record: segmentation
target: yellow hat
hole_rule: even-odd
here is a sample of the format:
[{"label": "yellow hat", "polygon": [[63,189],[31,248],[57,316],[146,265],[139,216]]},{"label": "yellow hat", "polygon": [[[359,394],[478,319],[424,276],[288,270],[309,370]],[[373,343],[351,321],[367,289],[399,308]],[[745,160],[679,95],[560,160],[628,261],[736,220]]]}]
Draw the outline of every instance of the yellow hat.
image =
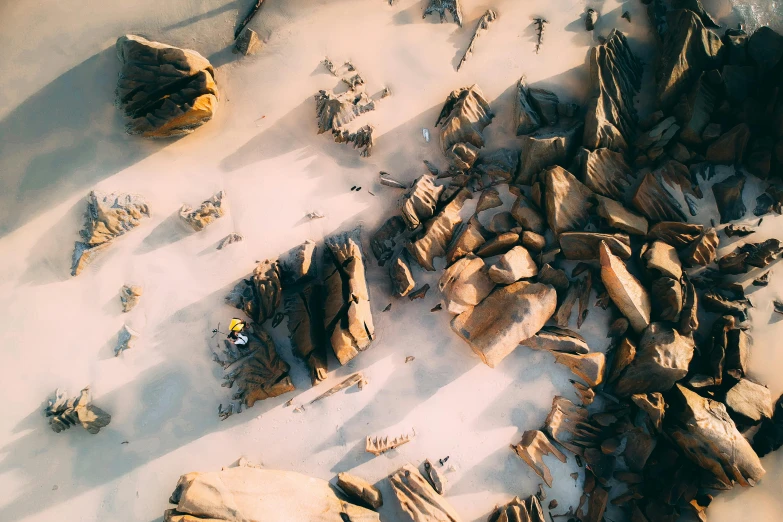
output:
[{"label": "yellow hat", "polygon": [[230,331],[239,332],[244,328],[245,324],[242,320],[235,318],[233,318],[230,323],[229,327]]}]

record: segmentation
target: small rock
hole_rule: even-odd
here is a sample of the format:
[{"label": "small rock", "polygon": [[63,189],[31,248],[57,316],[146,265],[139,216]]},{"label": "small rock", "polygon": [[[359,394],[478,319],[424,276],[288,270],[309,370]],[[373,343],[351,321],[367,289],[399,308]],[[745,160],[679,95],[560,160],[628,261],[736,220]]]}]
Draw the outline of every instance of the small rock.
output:
[{"label": "small rock", "polygon": [[256,31],[246,27],[236,40],[235,45],[236,51],[245,55],[245,56],[253,54],[260,48],[261,42]]},{"label": "small rock", "polygon": [[139,335],[137,332],[124,324],[118,335],[117,344],[115,348],[115,356],[118,356],[122,352],[133,347]]},{"label": "small rock", "polygon": [[501,257],[496,264],[489,268],[488,274],[490,279],[496,283],[501,284],[510,284],[520,279],[533,277],[538,274],[538,269],[534,261],[527,250],[521,246],[515,246]]},{"label": "small rock", "polygon": [[140,297],[143,293],[142,287],[138,285],[124,285],[120,291],[120,296],[123,312],[129,312],[138,304]]},{"label": "small rock", "polygon": [[521,242],[524,247],[533,252],[537,253],[543,250],[546,245],[546,241],[545,237],[537,233],[525,230],[522,234]]},{"label": "small rock", "polygon": [[587,31],[592,31],[595,29],[595,25],[598,19],[599,15],[594,9],[590,8],[591,9],[587,9],[585,19],[585,26]]},{"label": "small rock", "polygon": [[643,257],[647,265],[648,270],[657,270],[660,274],[674,279],[679,280],[682,275],[682,267],[676,251],[674,247],[662,241],[656,241],[644,252]]}]

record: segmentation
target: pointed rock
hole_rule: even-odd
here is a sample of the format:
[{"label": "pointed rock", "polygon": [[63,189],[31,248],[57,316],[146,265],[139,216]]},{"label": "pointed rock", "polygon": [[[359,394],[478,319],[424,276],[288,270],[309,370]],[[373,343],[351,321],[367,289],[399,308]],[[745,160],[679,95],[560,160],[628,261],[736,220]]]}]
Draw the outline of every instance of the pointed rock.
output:
[{"label": "pointed rock", "polygon": [[624,234],[606,234],[591,232],[564,232],[559,237],[559,242],[562,252],[566,259],[571,260],[592,260],[599,259],[600,244],[605,243],[613,254],[624,260],[630,259],[631,255],[630,238]]},{"label": "pointed rock", "polygon": [[521,342],[520,344],[536,350],[548,350],[552,352],[560,352],[574,354],[586,354],[590,352],[589,348],[585,339],[577,333],[568,329],[552,326],[544,326],[537,334]]},{"label": "pointed rock", "polygon": [[742,194],[746,179],[744,175],[734,175],[721,182],[714,184],[712,188],[721,218],[721,224],[740,219],[746,214],[746,208],[743,202]]},{"label": "pointed rock", "polygon": [[625,208],[621,203],[603,196],[595,195],[598,202],[598,208],[597,212],[600,217],[604,218],[609,226],[630,234],[646,236],[648,232],[648,223],[647,219]]},{"label": "pointed rock", "polygon": [[633,329],[638,332],[643,331],[650,323],[651,306],[649,296],[643,285],[632,275],[628,271],[625,265],[620,259],[613,255],[606,244],[602,243],[600,252],[601,278],[612,300],[624,316],[628,318]]},{"label": "pointed rock", "polygon": [[651,299],[653,307],[653,315],[656,320],[669,321],[678,323],[683,304],[682,289],[679,281],[668,277],[659,277],[653,281],[651,288]]},{"label": "pointed rock", "polygon": [[345,492],[352,500],[369,505],[376,510],[380,508],[383,504],[383,500],[381,492],[371,484],[362,478],[344,472],[337,475],[337,486]]},{"label": "pointed rock", "polygon": [[444,296],[447,310],[454,314],[459,314],[478,304],[487,297],[495,286],[495,282],[488,276],[488,272],[484,260],[471,254],[454,263],[444,271],[439,281],[439,289]]},{"label": "pointed rock", "polygon": [[527,250],[521,246],[515,246],[501,257],[496,264],[489,268],[488,274],[490,279],[496,283],[501,284],[511,284],[520,279],[533,277],[537,275],[538,271],[537,266]]},{"label": "pointed rock", "polygon": [[482,192],[479,198],[476,208],[476,213],[489,209],[498,207],[503,204],[497,189],[493,187],[490,187]]},{"label": "pointed rock", "polygon": [[668,188],[660,169],[653,172],[648,172],[639,185],[631,201],[634,208],[652,221],[685,221],[686,217],[679,202],[672,194],[672,189]]},{"label": "pointed rock", "polygon": [[515,102],[516,135],[519,136],[530,134],[537,130],[541,127],[541,117],[537,111],[533,106],[529,91],[524,75],[517,83],[517,90]]},{"label": "pointed rock", "polygon": [[631,340],[626,337],[624,337],[614,349],[614,356],[609,371],[607,382],[610,383],[614,382],[620,375],[624,369],[630,365],[636,355],[636,346]]},{"label": "pointed rock", "polygon": [[563,463],[566,463],[566,456],[558,449],[553,444],[543,432],[536,430],[529,430],[524,433],[520,442],[512,447],[515,453],[531,467],[536,474],[544,480],[548,487],[552,487],[553,478],[551,472],[543,460],[544,456],[552,455]]},{"label": "pointed rock", "polygon": [[656,270],[662,275],[679,281],[682,274],[682,267],[676,251],[673,246],[661,241],[654,241],[642,255],[648,270]]},{"label": "pointed rock", "polygon": [[559,363],[569,367],[574,374],[584,380],[588,386],[594,388],[603,382],[604,369],[605,365],[605,354],[598,352],[581,355],[568,353],[554,352],[553,354],[557,363]]},{"label": "pointed rock", "polygon": [[650,228],[648,235],[651,239],[657,239],[665,242],[673,246],[678,250],[691,244],[700,237],[704,230],[703,225],[685,223],[676,221],[661,221]]},{"label": "pointed rock", "polygon": [[409,245],[408,249],[423,269],[430,271],[434,271],[433,261],[435,257],[440,257],[446,255],[446,247],[452,239],[456,226],[462,222],[460,211],[466,200],[472,197],[469,191],[461,189],[451,202],[447,204],[439,214],[426,223],[423,235],[417,240]]},{"label": "pointed rock", "polygon": [[772,419],[774,411],[772,397],[769,389],[752,381],[743,378],[728,391],[724,401],[729,412],[739,421],[748,424],[757,424],[764,419]]},{"label": "pointed rock", "polygon": [[476,255],[483,258],[504,254],[509,251],[512,247],[518,243],[520,238],[518,233],[512,232],[506,232],[508,233],[503,233],[494,238],[493,238],[486,242],[476,251]]},{"label": "pointed rock", "polygon": [[526,197],[520,194],[512,207],[511,213],[515,220],[526,230],[532,231],[538,234],[544,234],[546,227],[546,223],[538,208]]},{"label": "pointed rock", "polygon": [[683,250],[680,256],[684,264],[689,267],[702,266],[706,266],[715,261],[719,240],[717,232],[713,229],[701,232],[701,234],[687,248]]},{"label": "pointed rock", "polygon": [[562,291],[568,289],[570,282],[564,270],[560,269],[556,269],[548,264],[544,264],[539,271],[538,278],[538,282],[551,285],[558,290]]},{"label": "pointed rock", "polygon": [[589,215],[589,211],[593,206],[591,199],[593,193],[570,173],[561,167],[556,166],[547,170],[542,174],[546,187],[545,193],[547,220],[550,227],[556,236],[566,231],[581,229],[586,225]]},{"label": "pointed rock", "polygon": [[485,127],[490,124],[494,116],[486,99],[478,86],[474,86],[458,89],[452,92],[447,99],[436,123],[436,127],[441,126],[440,140],[443,152],[448,152],[456,143],[469,143],[477,148],[481,148],[485,145],[482,133]]},{"label": "pointed rock", "polygon": [[597,194],[618,200],[623,200],[626,192],[631,187],[632,170],[625,160],[623,154],[606,148],[600,148],[592,152],[582,148],[583,182],[588,188]]},{"label": "pointed rock", "polygon": [[414,290],[416,284],[405,251],[401,251],[391,264],[389,268],[393,290],[393,294],[398,297],[404,297]]},{"label": "pointed rock", "polygon": [[557,127],[542,129],[532,134],[524,136],[521,141],[521,148],[518,174],[514,182],[519,185],[531,185],[542,170],[555,165],[569,165],[577,150],[583,127],[582,122],[573,122],[566,124],[561,124]]}]

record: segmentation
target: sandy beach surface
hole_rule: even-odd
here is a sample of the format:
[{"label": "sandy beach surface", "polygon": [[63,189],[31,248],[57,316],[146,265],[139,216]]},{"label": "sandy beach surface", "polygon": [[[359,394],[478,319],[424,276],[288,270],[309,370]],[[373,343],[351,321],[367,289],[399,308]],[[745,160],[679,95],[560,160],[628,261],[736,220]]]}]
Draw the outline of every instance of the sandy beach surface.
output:
[{"label": "sandy beach surface", "polygon": [[[447,498],[466,520],[484,521],[494,505],[536,492],[541,479],[508,448],[526,431],[541,426],[556,394],[575,399],[569,372],[548,354],[520,348],[494,369],[485,366],[451,330],[447,312],[429,313],[440,300],[436,275],[416,271],[417,281],[434,287],[424,300],[391,299],[387,272],[368,257],[372,305],[377,337],[372,347],[342,368],[332,359],[328,381],[312,389],[305,365],[292,355],[285,322],[271,330],[298,390],[263,402],[221,423],[216,409],[229,398],[211,354],[222,338],[211,331],[240,313],[223,302],[227,292],[261,260],[276,257],[299,243],[362,225],[365,240],[395,209],[402,191],[378,184],[381,169],[407,184],[425,172],[422,159],[446,166],[433,126],[446,96],[454,89],[478,83],[498,116],[485,132],[489,149],[514,145],[513,102],[516,81],[524,74],[530,84],[552,90],[565,101],[584,102],[588,79],[587,50],[615,26],[627,34],[634,50],[647,64],[639,108],[643,117],[652,87],[652,38],[643,4],[637,0],[463,1],[464,27],[421,16],[426,2],[373,0],[267,0],[252,26],[264,41],[263,49],[250,58],[232,53],[233,32],[251,2],[223,0],[138,0],[133,2],[21,0],[0,5],[0,93],[0,249],[5,263],[0,276],[0,389],[4,398],[0,432],[0,521],[159,521],[181,473],[218,470],[242,456],[267,468],[297,471],[326,480],[348,470],[375,483],[406,463],[447,457]],[[199,51],[214,64],[221,97],[215,119],[192,134],[176,141],[150,141],[124,134],[122,116],[113,103],[119,64],[113,43],[127,33]],[[376,144],[369,158],[316,132],[314,93],[338,85],[320,62],[327,56],[337,64],[350,59],[365,79],[370,95],[388,87],[393,93],[362,119],[376,128]],[[92,190],[143,194],[153,216],[119,240],[77,278],[70,275],[70,258],[83,218],[86,195]],[[772,313],[772,299],[783,297],[783,274],[774,267],[771,285],[754,289],[752,375],[769,386],[775,398],[783,392],[782,316]],[[718,497],[709,510],[709,521],[778,521],[783,510],[783,453],[763,458],[767,474],[756,488],[737,488]],[[41,412],[57,386],[73,393],[90,384],[96,405],[112,413],[112,424],[94,436],[79,428],[55,435]],[[186,230],[177,214],[182,203],[196,204],[224,189],[229,212],[201,233]],[[559,500],[558,514],[578,504],[582,481],[568,476],[578,469],[571,455],[565,464],[549,460],[555,481],[546,498]],[[594,351],[606,351],[609,314],[596,306],[580,331]],[[364,451],[366,435],[396,435],[416,430],[413,442],[377,458]],[[360,369],[370,382],[362,391],[350,389],[295,414],[293,410]],[[491,7],[499,16],[460,71],[455,70],[480,16]],[[143,285],[140,306],[123,315],[118,292],[123,284]],[[726,175],[701,183],[705,196],[695,221],[706,224],[717,215],[710,185]],[[138,345],[115,358],[114,345],[124,323],[141,333]],[[737,15],[728,1],[704,2],[719,21],[733,23]],[[780,237],[783,218],[768,216],[754,238]],[[540,53],[536,54],[532,16],[544,16],[550,21]],[[589,5],[601,13],[595,33],[584,31],[584,11]],[[229,233],[241,233],[245,240],[218,251],[216,244]],[[752,209],[761,187],[748,183],[745,204]],[[381,520],[396,521],[394,507],[383,506]],[[326,217],[310,221],[303,217],[314,210]],[[721,255],[734,248],[722,242]],[[620,18],[627,9],[633,22]]]}]

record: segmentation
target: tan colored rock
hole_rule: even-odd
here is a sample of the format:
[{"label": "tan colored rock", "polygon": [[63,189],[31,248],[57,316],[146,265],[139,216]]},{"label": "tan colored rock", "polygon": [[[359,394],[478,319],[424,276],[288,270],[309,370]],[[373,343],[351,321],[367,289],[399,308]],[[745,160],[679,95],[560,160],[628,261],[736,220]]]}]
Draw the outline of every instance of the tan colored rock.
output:
[{"label": "tan colored rock", "polygon": [[130,312],[138,303],[143,293],[143,288],[139,285],[124,285],[120,291],[120,296],[123,312]]},{"label": "tan colored rock", "polygon": [[649,238],[663,241],[673,246],[679,250],[691,244],[703,233],[704,229],[703,225],[685,223],[674,221],[663,221],[653,225],[650,229],[648,234]]},{"label": "tan colored rock", "polygon": [[546,227],[546,223],[539,209],[526,197],[521,193],[512,206],[511,213],[515,220],[525,229],[540,234],[544,234]]},{"label": "tan colored rock", "polygon": [[328,482],[294,472],[263,469],[249,466],[239,466],[216,472],[193,472],[181,476],[169,501],[177,506],[165,512],[163,522],[229,522],[259,520],[274,522],[375,522],[379,522],[379,515],[371,510],[346,502],[337,496]]},{"label": "tan colored rock", "polygon": [[497,189],[491,186],[483,191],[480,196],[476,208],[476,213],[493,208],[500,207],[503,203]]},{"label": "tan colored rock", "polygon": [[389,267],[393,290],[393,294],[398,297],[403,297],[409,294],[413,291],[416,285],[405,251],[401,251],[399,255],[392,262]]},{"label": "tan colored rock", "polygon": [[559,237],[559,242],[562,252],[566,259],[573,260],[592,260],[599,259],[600,244],[605,243],[613,254],[624,260],[631,258],[630,238],[624,234],[605,234],[593,232],[564,232]]},{"label": "tan colored rock", "polygon": [[358,231],[331,236],[325,240],[324,267],[324,281],[326,292],[324,308],[324,325],[332,348],[340,363],[344,364],[369,347],[374,337],[374,325],[371,311],[368,286],[366,280],[364,258]]},{"label": "tan colored rock", "polygon": [[180,208],[179,215],[182,220],[195,231],[201,231],[217,219],[224,215],[223,203],[222,200],[224,196],[223,191],[219,191],[209,199],[202,202],[200,206],[195,209],[188,205],[184,205]]},{"label": "tan colored rock", "polygon": [[648,232],[648,223],[646,218],[627,209],[621,203],[603,196],[595,195],[598,202],[597,214],[606,220],[608,225],[629,234],[646,236]]},{"label": "tan colored rock", "polygon": [[377,511],[383,504],[383,500],[381,492],[375,487],[364,479],[348,473],[344,472],[337,475],[337,486],[341,489],[351,498],[356,501],[362,502],[370,506]]},{"label": "tan colored rock", "polygon": [[533,277],[537,275],[538,271],[537,266],[528,251],[523,246],[515,246],[501,257],[496,264],[489,268],[488,274],[490,279],[496,283],[501,284],[510,284],[520,279]]},{"label": "tan colored rock", "polygon": [[217,108],[219,94],[214,78],[214,71],[210,62],[196,51],[174,47],[133,35],[126,35],[119,38],[116,43],[117,54],[122,64],[116,91],[117,104],[129,119],[126,129],[127,133],[152,138],[164,138],[184,135],[192,132],[212,118]]},{"label": "tan colored rock", "polygon": [[531,283],[520,281],[504,287],[498,288],[478,305],[454,318],[452,322],[452,329],[464,339],[486,364],[493,367],[516,348],[520,343],[536,334],[555,311],[557,296],[553,287],[539,283]]},{"label": "tan colored rock", "polygon": [[270,260],[265,260],[257,265],[250,278],[240,281],[226,298],[227,303],[241,310],[256,323],[260,324],[273,317],[282,300],[282,286],[279,262]]},{"label": "tan colored rock", "polygon": [[240,53],[246,56],[255,54],[261,46],[261,41],[255,31],[249,28],[245,28],[236,39],[235,44],[235,50]]},{"label": "tan colored rock", "polygon": [[475,85],[455,90],[447,98],[435,126],[441,126],[440,139],[442,149],[444,153],[450,150],[455,144],[468,143],[477,148],[483,148],[484,140],[482,132],[486,126],[490,124],[494,116],[488,102],[484,97],[480,88]]},{"label": "tan colored rock", "polygon": [[649,295],[643,285],[632,275],[628,271],[624,263],[618,258],[612,254],[607,245],[603,242],[600,252],[601,278],[611,299],[625,317],[629,319],[632,328],[637,332],[641,332],[650,324],[651,306]]},{"label": "tan colored rock", "polygon": [[459,314],[480,303],[484,298],[488,296],[495,286],[495,282],[489,277],[487,267],[482,259],[471,254],[454,263],[444,271],[439,281],[439,288],[445,299],[447,309],[450,313]]},{"label": "tan colored rock", "polygon": [[399,522],[462,522],[461,518],[445,498],[437,493],[415,467],[410,464],[406,464],[388,477],[391,488],[402,515]]},{"label": "tan colored rock", "polygon": [[539,271],[538,278],[538,282],[551,285],[559,291],[567,290],[569,287],[569,280],[565,272],[561,269],[556,269],[548,264],[544,264]]},{"label": "tan colored rock", "polygon": [[604,369],[605,365],[605,355],[599,352],[584,354],[575,354],[559,352],[553,352],[556,362],[569,367],[574,374],[584,380],[587,385],[594,388],[603,382]]},{"label": "tan colored rock", "polygon": [[491,239],[485,243],[476,251],[476,255],[483,258],[490,257],[497,255],[504,254],[510,250],[515,245],[519,242],[520,236],[514,232],[506,232],[508,233],[503,233]]},{"label": "tan colored rock", "polygon": [[681,205],[673,193],[674,189],[666,182],[664,169],[659,169],[653,172],[647,172],[638,186],[631,201],[631,203],[635,209],[652,221],[685,221],[686,217]]},{"label": "tan colored rock", "polygon": [[404,220],[410,230],[414,230],[433,216],[439,199],[444,187],[435,185],[436,176],[429,174],[424,174],[415,181],[413,185],[404,198],[401,207],[401,213]]},{"label": "tan colored rock", "polygon": [[552,403],[552,407],[545,421],[544,427],[547,434],[567,450],[578,455],[583,455],[585,447],[598,446],[596,438],[601,432],[590,423],[587,409],[582,406],[578,406],[563,396],[555,396]]},{"label": "tan colored rock", "polygon": [[630,180],[633,174],[632,170],[625,160],[623,154],[606,148],[600,148],[593,151],[583,150],[583,181],[588,188],[597,194],[616,200],[623,200],[626,192],[631,186]]},{"label": "tan colored rock", "polygon": [[57,433],[69,428],[73,425],[79,424],[91,434],[96,434],[111,422],[111,415],[99,408],[93,405],[89,386],[83,389],[78,397],[68,398],[65,390],[56,389],[54,400],[49,400],[44,414],[49,418],[49,424],[53,431]]},{"label": "tan colored rock", "polygon": [[423,235],[408,246],[408,250],[424,270],[434,271],[433,260],[437,257],[446,256],[446,248],[452,239],[455,229],[462,221],[460,211],[466,200],[472,197],[469,191],[461,189],[455,196],[443,209],[440,213],[425,224]]},{"label": "tan colored rock", "polygon": [[543,350],[547,350],[553,352],[561,352],[575,354],[585,354],[590,351],[585,339],[577,333],[569,329],[552,326],[544,326],[537,334],[519,343],[532,349]]},{"label": "tan colored rock", "polygon": [[561,167],[556,166],[548,169],[542,174],[545,184],[545,195],[547,219],[549,225],[556,236],[567,231],[581,229],[586,225],[590,209],[594,206],[591,200],[593,193],[570,173]]},{"label": "tan colored rock", "polygon": [[715,261],[719,242],[718,233],[713,229],[704,231],[686,248],[681,252],[681,258],[684,264],[689,267],[700,266],[706,266]]},{"label": "tan colored rock", "polygon": [[535,473],[544,480],[548,487],[552,487],[553,479],[551,472],[543,460],[544,456],[552,455],[565,464],[566,456],[558,449],[557,449],[543,432],[536,430],[530,430],[523,433],[521,441],[517,444],[511,446],[515,453],[532,468]]},{"label": "tan colored rock", "polygon": [[614,354],[606,382],[611,383],[615,381],[626,367],[631,364],[636,355],[636,347],[634,343],[625,336],[614,349]]},{"label": "tan colored rock", "polygon": [[736,417],[739,422],[754,424],[760,423],[763,419],[772,419],[774,410],[773,402],[770,390],[766,387],[742,377],[726,394],[725,403],[728,411]]},{"label": "tan colored rock", "polygon": [[316,284],[309,284],[295,291],[287,292],[285,299],[285,310],[288,322],[289,337],[294,354],[303,360],[308,368],[312,385],[314,386],[326,379],[328,370],[327,361],[327,342],[322,314],[324,301],[323,288]]},{"label": "tan colored rock", "polygon": [[658,432],[662,431],[663,423],[663,419],[665,415],[665,403],[662,394],[657,391],[652,393],[638,394],[631,395],[631,399],[634,403],[638,407],[648,415],[652,427]]},{"label": "tan colored rock", "polygon": [[521,241],[522,245],[530,251],[537,253],[542,251],[546,246],[546,241],[545,237],[537,233],[525,230],[522,234]]},{"label": "tan colored rock", "polygon": [[485,234],[486,233],[476,217],[474,215],[467,224],[461,225],[459,230],[455,233],[456,237],[451,243],[447,251],[446,256],[447,263],[450,264],[470,253],[477,251],[486,241]]},{"label": "tan colored rock", "polygon": [[680,279],[682,275],[682,267],[676,251],[673,246],[661,241],[654,241],[643,254],[643,259],[645,260],[648,270],[657,270],[661,275],[669,277],[676,280]]}]

